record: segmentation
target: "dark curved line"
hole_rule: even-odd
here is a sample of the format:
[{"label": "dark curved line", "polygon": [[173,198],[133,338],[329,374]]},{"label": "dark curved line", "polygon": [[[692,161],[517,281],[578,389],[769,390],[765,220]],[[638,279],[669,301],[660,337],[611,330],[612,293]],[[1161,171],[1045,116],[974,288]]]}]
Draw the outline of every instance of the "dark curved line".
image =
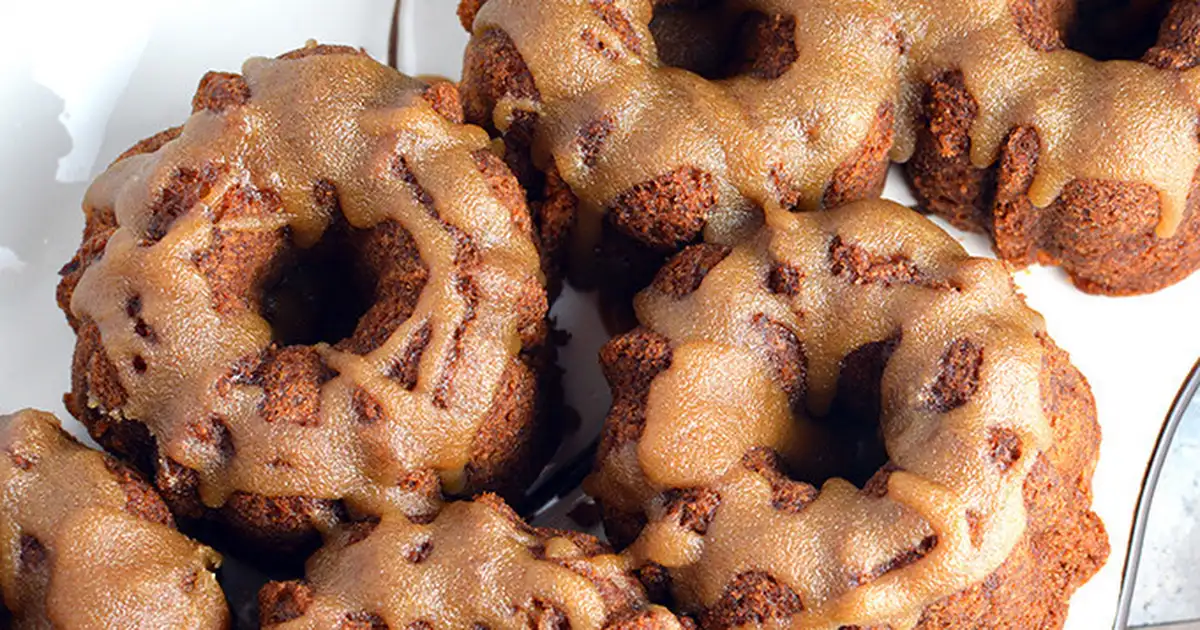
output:
[{"label": "dark curved line", "polygon": [[1177,395],[1156,444],[1153,456],[1148,466],[1138,504],[1123,572],[1122,583],[1113,630],[1127,630],[1140,560],[1155,490],[1170,449],[1171,444],[1190,404],[1200,389],[1200,361],[1196,362],[1183,386]]},{"label": "dark curved line", "polygon": [[579,487],[592,470],[599,445],[599,436],[586,448],[521,499],[517,507],[518,514],[528,520],[536,516],[554,501],[563,497]]},{"label": "dark curved line", "polygon": [[402,0],[396,0],[390,24],[390,29],[388,39],[387,64],[394,69],[398,69],[398,54],[400,22],[400,13]]}]

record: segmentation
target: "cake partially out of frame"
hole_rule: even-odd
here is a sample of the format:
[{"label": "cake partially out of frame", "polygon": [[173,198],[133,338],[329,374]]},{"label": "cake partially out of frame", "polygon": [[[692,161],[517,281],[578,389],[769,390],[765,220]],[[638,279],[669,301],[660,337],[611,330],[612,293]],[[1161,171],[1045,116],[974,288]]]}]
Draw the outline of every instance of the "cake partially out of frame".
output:
[{"label": "cake partially out of frame", "polygon": [[68,628],[80,630],[119,628],[171,628],[199,630],[219,630],[229,626],[229,612],[213,571],[221,560],[217,553],[174,530],[174,521],[164,502],[137,473],[109,456],[82,446],[61,429],[57,419],[46,413],[28,410],[0,418],[0,537],[0,582],[7,619],[0,619],[0,626],[17,628]]},{"label": "cake partially out of frame", "polygon": [[[879,194],[889,162],[905,162],[923,208],[965,228],[990,233],[1000,256],[1012,262],[1061,265],[1084,291],[1112,294],[1145,293],[1179,281],[1200,266],[1200,199],[1194,193],[1200,168],[1200,5],[1190,0],[1122,3],[1063,0],[585,0],[462,0],[459,13],[472,36],[462,70],[467,119],[501,134],[517,174],[541,198],[543,231],[552,236],[574,223],[578,259],[598,249],[607,266],[651,272],[662,256],[698,239],[730,245],[755,213],[816,210]],[[1107,39],[1116,23],[1116,41],[1147,39],[1145,54]],[[1131,58],[1103,61],[1069,48],[1068,44],[1097,55]],[[585,276],[591,263],[583,259],[571,273]]]}]

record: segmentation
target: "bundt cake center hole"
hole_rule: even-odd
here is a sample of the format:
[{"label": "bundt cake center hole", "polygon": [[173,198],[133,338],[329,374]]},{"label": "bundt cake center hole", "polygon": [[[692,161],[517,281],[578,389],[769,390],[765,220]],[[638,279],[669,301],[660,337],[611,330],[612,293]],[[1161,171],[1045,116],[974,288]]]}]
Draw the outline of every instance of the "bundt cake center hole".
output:
[{"label": "bundt cake center hole", "polygon": [[1139,60],[1157,41],[1160,25],[1166,19],[1172,0],[1078,0],[1063,29],[1064,41],[1069,48],[1099,60]]},{"label": "bundt cake center hole", "polygon": [[812,425],[820,437],[815,445],[807,445],[801,449],[803,455],[796,459],[788,458],[786,473],[794,480],[804,482],[819,488],[827,481],[834,478],[844,479],[862,488],[873,475],[889,461],[877,410],[873,416],[861,409],[835,407],[827,415],[801,418],[796,421]]},{"label": "bundt cake center hole", "polygon": [[334,223],[314,246],[307,248],[294,247],[283,255],[276,268],[263,284],[261,303],[262,315],[272,327],[273,341],[282,346],[307,345],[322,343],[335,344],[352,336],[360,320],[367,312],[375,300],[376,277],[356,252],[351,229],[343,221]]},{"label": "bundt cake center hole", "polygon": [[811,426],[819,444],[805,449],[808,454],[799,461],[790,464],[790,472],[793,478],[819,487],[830,478],[843,478],[862,488],[873,475],[889,461],[882,429],[882,377],[888,361],[899,342],[899,334],[884,340],[863,344],[846,355],[841,361],[834,399],[827,413],[814,415],[804,408],[796,411],[796,421]]},{"label": "bundt cake center hole", "polygon": [[725,79],[740,75],[749,75],[770,79],[782,75],[798,57],[795,41],[795,19],[787,16],[770,16],[756,11],[737,11],[724,2],[709,0],[676,0],[656,4],[650,26],[661,64],[690,71],[710,80]]}]

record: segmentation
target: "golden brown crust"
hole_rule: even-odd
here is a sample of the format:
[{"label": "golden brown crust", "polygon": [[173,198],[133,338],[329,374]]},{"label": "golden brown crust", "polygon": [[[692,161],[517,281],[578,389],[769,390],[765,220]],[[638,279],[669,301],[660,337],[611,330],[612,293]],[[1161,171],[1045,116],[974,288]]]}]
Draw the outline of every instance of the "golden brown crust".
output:
[{"label": "golden brown crust", "polygon": [[[117,227],[117,221],[112,208],[96,208],[86,213],[86,220],[80,246],[70,261],[65,264],[59,271],[61,279],[56,290],[56,300],[60,308],[66,313],[68,322],[77,332],[81,324],[69,311],[70,298],[83,274],[103,253],[109,239]],[[162,146],[161,139],[157,136],[142,141],[126,154],[141,154],[145,148]],[[179,128],[158,135],[176,137]]]},{"label": "golden brown crust", "polygon": [[928,86],[923,112],[926,122],[919,128],[916,153],[906,167],[923,210],[942,216],[960,229],[982,228],[987,214],[988,199],[984,193],[992,187],[988,178],[989,172],[972,168],[969,159],[969,130],[972,122],[978,115],[978,105],[967,93],[962,72],[947,71],[937,75]]},{"label": "golden brown crust", "polygon": [[459,5],[457,9],[457,14],[464,29],[470,31],[474,22],[475,16],[486,1],[487,0],[463,0]]},{"label": "golden brown crust", "polygon": [[[492,113],[498,100],[505,96],[534,99],[540,98],[532,76],[517,51],[511,39],[502,31],[488,30],[466,51],[463,79],[460,86],[465,98],[464,107],[467,121],[485,128],[495,129]],[[528,145],[520,148],[528,150]]]},{"label": "golden brown crust", "polygon": [[706,610],[700,618],[701,627],[707,629],[732,628],[750,625],[763,625],[775,621],[784,621],[804,610],[804,606],[796,592],[766,572],[753,570],[739,574],[725,589],[716,605]]},{"label": "golden brown crust", "polygon": [[1160,68],[1176,70],[1186,70],[1197,66],[1200,62],[1200,10],[1193,4],[1182,2],[1172,2],[1167,16],[1160,26],[1158,39],[1154,47],[1150,48],[1143,57],[1144,61]]},{"label": "golden brown crust", "polygon": [[424,92],[422,97],[430,104],[432,108],[449,121],[455,124],[463,124],[465,116],[461,99],[461,95],[456,85],[450,81],[440,80],[434,80]]},{"label": "golden brown crust", "polygon": [[671,360],[671,351],[668,339],[645,329],[640,328],[611,340],[601,349],[600,360],[605,377],[614,391],[614,405],[605,424],[605,430],[599,453],[601,458],[614,449],[639,438],[645,419],[636,414],[637,408],[644,405],[650,384],[657,375],[669,367]]},{"label": "golden brown crust", "polygon": [[[875,120],[856,155],[850,158],[835,170],[829,185],[825,192],[823,203],[825,208],[833,208],[854,200],[877,197],[882,193],[889,164],[889,153],[892,148],[894,137],[894,107],[890,102],[880,106]],[[795,205],[784,202],[785,208]]]},{"label": "golden brown crust", "polygon": [[171,527],[175,526],[174,520],[166,504],[150,485],[141,475],[125,464],[105,454],[104,464],[124,492],[126,502],[124,507],[125,511],[142,519]]},{"label": "golden brown crust", "polygon": [[[241,74],[211,71],[203,75],[192,101],[193,112],[208,110],[218,114],[227,109],[243,105],[250,100],[250,88]],[[146,152],[152,152],[156,148]]]},{"label": "golden brown crust", "polygon": [[301,617],[311,604],[313,597],[311,586],[302,580],[294,580],[285,582],[273,581],[263,586],[258,595],[258,600],[261,624],[265,627],[281,624],[292,620]]},{"label": "golden brown crust", "polygon": [[681,168],[635,186],[616,198],[609,215],[614,225],[625,234],[656,248],[672,250],[697,239],[707,220],[707,212],[716,202],[715,184],[711,175],[695,168]]},{"label": "golden brown crust", "polygon": [[655,277],[653,284],[657,290],[680,298],[690,294],[696,290],[710,270],[730,253],[731,248],[725,246],[712,244],[697,244],[681,251],[659,270]]},{"label": "golden brown crust", "polygon": [[552,444],[548,427],[540,425],[539,379],[531,366],[520,360],[513,360],[505,370],[491,408],[473,439],[470,460],[465,469],[469,487],[482,490],[506,493],[515,500],[521,496],[524,487],[535,479],[540,470],[541,455]]},{"label": "golden brown crust", "polygon": [[1009,8],[1014,23],[1027,45],[1039,51],[1048,52],[1065,48],[1063,33],[1071,13],[1074,9],[1073,3],[1066,0],[1022,0],[1009,3]]}]

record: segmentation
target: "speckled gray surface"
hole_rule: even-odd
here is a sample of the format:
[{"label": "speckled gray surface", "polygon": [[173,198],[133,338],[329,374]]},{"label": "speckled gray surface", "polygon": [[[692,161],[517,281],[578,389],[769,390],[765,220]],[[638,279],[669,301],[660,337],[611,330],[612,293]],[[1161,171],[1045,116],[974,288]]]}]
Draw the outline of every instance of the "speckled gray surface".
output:
[{"label": "speckled gray surface", "polygon": [[1190,405],[1168,449],[1168,458],[1162,471],[1152,501],[1130,615],[1130,626],[1137,626],[1200,619],[1200,500],[1200,396]]}]

